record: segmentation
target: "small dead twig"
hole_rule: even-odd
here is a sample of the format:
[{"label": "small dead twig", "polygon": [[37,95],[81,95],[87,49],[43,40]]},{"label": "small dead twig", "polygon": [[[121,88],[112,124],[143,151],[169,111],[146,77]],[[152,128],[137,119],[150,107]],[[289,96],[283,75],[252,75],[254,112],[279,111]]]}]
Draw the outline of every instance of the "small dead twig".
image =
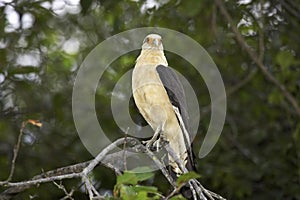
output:
[{"label": "small dead twig", "polygon": [[39,127],[43,126],[42,125],[39,121],[30,119],[26,121],[23,121],[20,129],[18,139],[16,145],[14,147],[13,154],[13,158],[11,164],[10,172],[8,178],[6,179],[6,183],[7,182],[11,181],[12,178],[15,170],[15,165],[18,154],[20,147],[23,134],[23,131],[27,124],[29,123]]},{"label": "small dead twig", "polygon": [[186,184],[181,184],[180,186],[173,189],[173,191],[163,200],[167,200],[176,194],[180,192],[180,189]]},{"label": "small dead twig", "polygon": [[95,197],[97,198],[101,198],[100,194],[97,191],[91,183],[89,179],[88,175],[104,158],[109,152],[118,146],[124,143],[128,138],[122,138],[117,140],[105,148],[89,163],[87,167],[85,167],[83,171],[80,174],[82,178],[82,180],[85,184],[87,190],[89,194],[89,198],[92,199]]},{"label": "small dead twig", "polygon": [[[86,175],[92,171],[104,158],[109,152],[118,146],[124,143],[125,139],[125,138],[121,138],[117,140],[109,145],[100,152],[89,164],[82,172],[82,174]],[[128,140],[135,140],[136,142],[136,139],[132,138],[126,138],[127,141]]]},{"label": "small dead twig", "polygon": [[36,179],[38,180],[33,180],[17,182],[0,182],[0,185],[8,187],[21,187],[27,185],[35,185],[43,183],[55,181],[59,180],[75,178],[81,177],[81,173],[72,173],[74,174],[70,174],[60,175],[51,177]]},{"label": "small dead twig", "polygon": [[66,189],[60,180],[60,183],[59,184],[54,181],[53,180],[54,185],[55,185],[61,190],[65,193],[66,196],[60,199],[63,200],[67,199],[74,200],[72,196],[75,190],[73,189],[69,192],[68,193]]},{"label": "small dead twig", "polygon": [[130,127],[128,127],[125,133],[125,140],[123,144],[123,160],[124,170],[127,171],[127,166],[126,151],[126,147],[127,139],[129,128]]},{"label": "small dead twig", "polygon": [[103,198],[98,192],[93,185],[89,179],[88,175],[82,174],[82,179],[85,184],[86,189],[89,195],[90,200],[91,199],[98,198],[100,199]]},{"label": "small dead twig", "polygon": [[152,159],[159,168],[160,170],[168,181],[172,186],[175,190],[177,187],[174,180],[173,179],[168,172],[165,165],[160,162],[160,160],[147,148],[146,147],[146,152],[148,156]]}]

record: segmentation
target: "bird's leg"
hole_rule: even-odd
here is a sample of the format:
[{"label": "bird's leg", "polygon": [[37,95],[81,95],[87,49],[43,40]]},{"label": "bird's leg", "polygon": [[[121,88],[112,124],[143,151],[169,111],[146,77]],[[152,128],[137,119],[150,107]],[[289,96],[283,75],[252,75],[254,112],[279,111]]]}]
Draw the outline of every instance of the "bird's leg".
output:
[{"label": "bird's leg", "polygon": [[149,148],[156,142],[158,137],[161,132],[162,128],[161,126],[158,126],[152,138],[146,142],[146,147]]},{"label": "bird's leg", "polygon": [[155,139],[153,143],[153,146],[156,147],[156,151],[158,152],[160,148],[161,134],[159,138],[157,135],[158,139]]},{"label": "bird's leg", "polygon": [[[162,135],[160,135],[160,136],[154,143],[154,144],[156,147],[156,151],[159,151],[162,139]],[[165,122],[166,122],[165,120],[161,127],[160,132],[160,133],[164,131]]]}]

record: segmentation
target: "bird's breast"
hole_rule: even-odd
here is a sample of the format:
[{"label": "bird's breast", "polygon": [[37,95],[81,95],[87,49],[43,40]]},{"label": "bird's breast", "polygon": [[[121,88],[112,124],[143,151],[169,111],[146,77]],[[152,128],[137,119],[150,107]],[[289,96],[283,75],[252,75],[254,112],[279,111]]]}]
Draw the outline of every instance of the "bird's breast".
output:
[{"label": "bird's breast", "polygon": [[168,66],[168,64],[163,52],[162,51],[154,50],[142,50],[141,54],[140,55],[137,59],[136,63],[138,66],[145,65],[152,65],[156,66],[160,64],[163,65]]}]

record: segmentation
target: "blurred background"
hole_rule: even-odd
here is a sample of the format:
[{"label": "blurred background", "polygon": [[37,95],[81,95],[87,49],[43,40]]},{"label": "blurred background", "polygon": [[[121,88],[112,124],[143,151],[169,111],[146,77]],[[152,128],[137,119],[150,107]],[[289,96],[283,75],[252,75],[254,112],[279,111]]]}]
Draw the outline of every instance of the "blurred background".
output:
[{"label": "blurred background", "polygon": [[[226,87],[228,107],[225,125],[221,137],[213,150],[205,158],[196,160],[201,183],[209,189],[229,199],[300,199],[300,118],[295,109],[278,88],[268,80],[255,63],[237,42],[229,24],[214,1],[206,0],[160,0],[126,0],[118,2],[107,0],[56,0],[52,1],[36,0],[0,0],[0,180],[4,180],[8,177],[13,155],[13,149],[18,137],[22,122],[31,119],[41,120],[43,126],[39,128],[29,124],[24,130],[13,181],[27,180],[44,171],[85,161],[93,158],[81,143],[75,128],[72,115],[72,90],[77,71],[84,58],[96,45],[110,36],[132,28],[152,26],[169,28],[186,34],[201,44],[208,52],[218,67],[222,76]],[[240,0],[223,2],[225,7],[231,16],[235,26],[249,46],[259,57],[268,71],[292,94],[299,106],[300,100],[300,0]],[[134,66],[139,51],[135,51],[118,58],[106,71],[96,92],[96,108],[100,122],[107,136],[113,140],[122,136],[122,132],[114,122],[110,108],[111,91],[121,76]],[[166,51],[168,63],[186,77],[196,92],[201,112],[201,118],[198,134],[194,141],[194,151],[198,153],[210,120],[210,98],[204,82],[199,74],[184,59]],[[58,199],[66,195],[52,183],[48,183],[30,189],[17,195],[15,199]],[[98,167],[94,172],[94,182],[97,189],[110,193],[114,186],[116,179],[114,172],[104,167]],[[68,190],[75,188],[74,199],[88,199],[80,180],[67,180],[62,182]],[[163,194],[169,190],[169,184],[158,172],[150,184],[157,187]],[[3,186],[0,191],[5,191]]]}]

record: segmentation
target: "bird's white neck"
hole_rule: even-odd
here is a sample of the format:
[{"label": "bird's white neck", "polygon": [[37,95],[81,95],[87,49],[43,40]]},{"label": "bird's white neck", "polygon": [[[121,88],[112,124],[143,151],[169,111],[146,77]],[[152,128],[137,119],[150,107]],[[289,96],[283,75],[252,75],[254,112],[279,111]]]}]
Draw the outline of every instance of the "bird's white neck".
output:
[{"label": "bird's white neck", "polygon": [[155,65],[161,64],[167,66],[168,66],[168,64],[165,55],[164,57],[164,52],[162,50],[154,49],[142,49],[141,53],[137,59],[136,61],[138,65],[138,63],[139,63]]}]

